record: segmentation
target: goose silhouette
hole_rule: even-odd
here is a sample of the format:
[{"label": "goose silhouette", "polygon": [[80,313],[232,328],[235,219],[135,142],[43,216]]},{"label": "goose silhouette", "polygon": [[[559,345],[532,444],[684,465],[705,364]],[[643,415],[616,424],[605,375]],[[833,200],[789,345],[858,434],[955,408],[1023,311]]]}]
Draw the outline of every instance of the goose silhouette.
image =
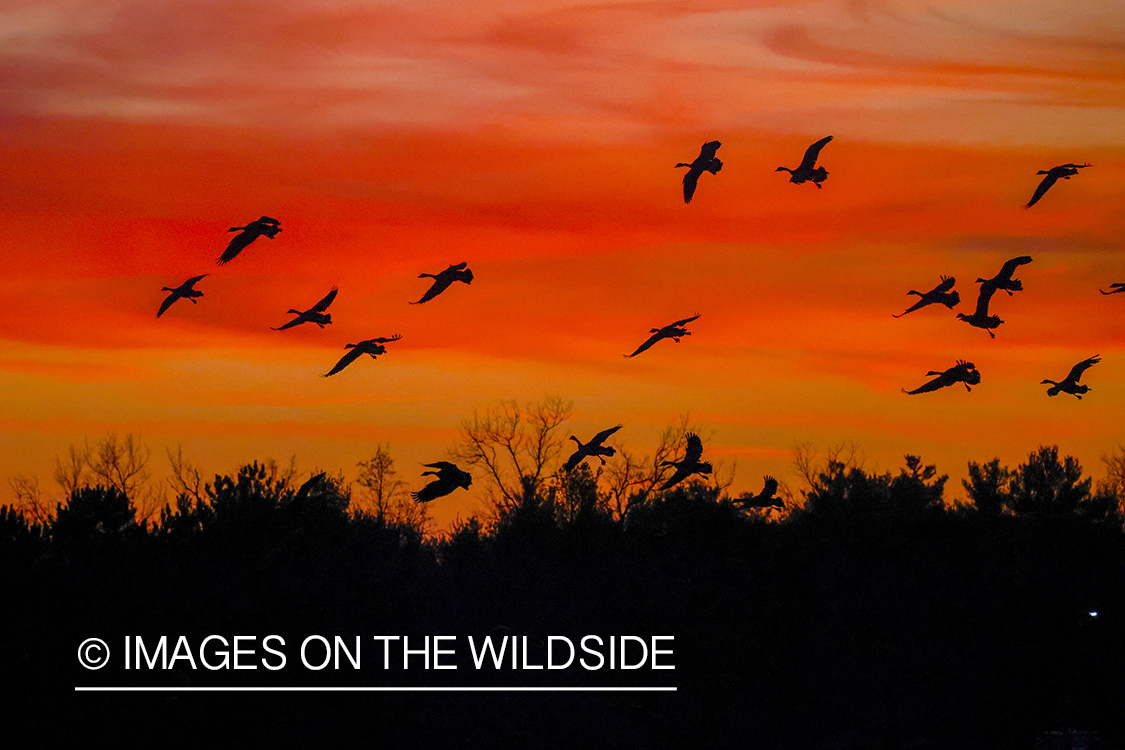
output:
[{"label": "goose silhouette", "polygon": [[1039,175],[1046,175],[1037,187],[1031,199],[1024,207],[1029,208],[1037,203],[1043,196],[1060,178],[1069,180],[1071,176],[1077,175],[1079,169],[1090,166],[1090,164],[1066,164],[1051,168],[1050,170],[1041,170],[1036,173]]},{"label": "goose silhouette", "polygon": [[821,183],[827,178],[829,172],[823,167],[814,167],[822,148],[832,140],[832,136],[827,136],[808,147],[801,163],[796,169],[790,169],[786,167],[779,167],[774,171],[786,171],[790,173],[790,182],[796,184],[812,181],[818,189],[822,187]]},{"label": "goose silhouette", "polygon": [[684,167],[690,168],[683,178],[683,191],[685,203],[690,203],[696,189],[699,177],[706,171],[716,175],[722,168],[722,163],[715,155],[718,149],[722,144],[718,141],[710,141],[702,145],[700,155],[691,163],[677,163],[675,168]]},{"label": "goose silhouette", "polygon": [[671,338],[678,344],[680,337],[692,334],[683,327],[701,316],[698,314],[692,317],[678,321],[658,329],[656,328],[650,329],[651,336],[643,343],[632,354],[622,355],[626,358],[631,358],[636,356],[649,348],[658,341],[664,338]]},{"label": "goose silhouette", "polygon": [[388,338],[380,338],[362,341],[356,344],[346,344],[345,348],[350,349],[325,376],[326,377],[336,374],[345,368],[363,354],[369,354],[373,359],[386,351],[384,344],[399,340],[403,337],[397,334]]},{"label": "goose silhouette", "polygon": [[1125,292],[1125,283],[1112,283],[1109,287],[1113,290],[1111,291],[1098,290],[1104,295],[1107,295]]},{"label": "goose silhouette", "polygon": [[956,365],[944,371],[929,371],[926,376],[939,376],[912,391],[901,390],[908,395],[912,395],[934,391],[960,382],[964,384],[967,391],[971,391],[971,385],[979,384],[981,380],[980,374],[972,363],[959,359]]},{"label": "goose silhouette", "polygon": [[162,303],[156,315],[157,318],[161,317],[164,313],[173,303],[179,299],[184,298],[188,299],[194,304],[197,302],[196,298],[203,296],[203,291],[198,291],[193,289],[193,285],[209,274],[203,274],[184,281],[180,286],[175,288],[163,287],[161,291],[167,291],[171,292]]},{"label": "goose silhouette", "polygon": [[338,288],[333,286],[329,293],[309,310],[301,311],[294,309],[289,310],[290,315],[295,313],[298,317],[278,328],[272,328],[272,330],[285,330],[304,323],[314,323],[321,328],[332,322],[331,314],[324,312],[332,303],[337,294]]},{"label": "goose silhouette", "polygon": [[422,472],[421,476],[432,475],[438,477],[418,491],[411,493],[413,499],[418,502],[429,502],[435,499],[449,494],[459,487],[468,490],[472,483],[471,473],[462,470],[453,463],[444,460],[423,466],[438,470]]},{"label": "goose silhouette", "polygon": [[573,440],[578,444],[578,448],[569,458],[562,468],[563,471],[571,471],[587,457],[596,457],[601,460],[601,464],[605,465],[605,456],[613,456],[616,452],[614,448],[602,445],[605,440],[624,426],[620,425],[604,430],[595,435],[588,443],[584,444],[575,436],[571,435],[569,439]]},{"label": "goose silhouette", "polygon": [[260,236],[265,236],[272,240],[281,230],[279,220],[264,216],[257,220],[243,227],[231,227],[228,232],[241,232],[231,240],[223,254],[217,260],[217,265],[223,265],[232,260],[250,244]]},{"label": "goose silhouette", "polygon": [[1081,400],[1082,396],[1090,390],[1089,386],[1078,382],[1085,370],[1101,361],[1099,356],[1095,355],[1073,366],[1064,380],[1060,382],[1044,379],[1040,384],[1049,384],[1053,386],[1047,390],[1047,395],[1052,397],[1061,392],[1070,394]]},{"label": "goose silhouette", "polygon": [[467,261],[455,265],[451,265],[443,271],[437,274],[420,274],[418,278],[433,278],[434,282],[421,299],[417,302],[409,304],[421,304],[429,301],[443,292],[456,280],[470,285],[474,278],[471,270],[467,268]]},{"label": "goose silhouette", "polygon": [[914,290],[907,291],[907,295],[917,295],[922,299],[899,315],[892,315],[892,317],[898,318],[928,305],[937,303],[942,304],[951,309],[961,301],[958,291],[950,291],[955,283],[955,278],[942,275],[940,284],[924,294]]},{"label": "goose silhouette", "polygon": [[763,490],[756,495],[749,493],[745,493],[732,501],[744,510],[748,510],[756,508],[762,508],[784,510],[784,502],[779,498],[775,496],[779,485],[777,480],[768,474],[764,478],[765,484]]},{"label": "goose silhouette", "polygon": [[670,488],[687,478],[695,474],[708,475],[712,473],[712,465],[708,462],[702,462],[698,459],[702,457],[703,448],[701,439],[695,433],[689,433],[686,437],[687,441],[684,460],[678,461],[663,461],[660,466],[670,465],[676,467],[676,472],[658,489],[662,491]]}]

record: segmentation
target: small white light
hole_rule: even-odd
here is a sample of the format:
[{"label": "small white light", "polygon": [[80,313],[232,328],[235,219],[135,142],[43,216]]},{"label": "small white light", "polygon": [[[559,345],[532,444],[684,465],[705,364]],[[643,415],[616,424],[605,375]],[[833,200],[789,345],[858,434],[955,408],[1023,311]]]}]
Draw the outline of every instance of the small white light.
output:
[{"label": "small white light", "polygon": [[1089,613],[1088,611],[1088,615],[1093,618],[1098,616],[1098,612],[1096,611],[1090,611]]}]

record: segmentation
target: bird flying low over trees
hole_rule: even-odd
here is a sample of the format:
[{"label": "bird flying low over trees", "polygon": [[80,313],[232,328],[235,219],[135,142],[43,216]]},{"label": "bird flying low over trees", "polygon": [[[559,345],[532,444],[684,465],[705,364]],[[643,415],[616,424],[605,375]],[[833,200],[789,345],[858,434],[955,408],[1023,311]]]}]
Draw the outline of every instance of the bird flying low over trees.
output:
[{"label": "bird flying low over trees", "polygon": [[963,383],[968,391],[972,391],[970,385],[977,385],[981,381],[981,377],[974,364],[959,359],[956,365],[944,371],[929,371],[926,376],[939,376],[912,391],[902,390],[904,394],[911,395],[934,391],[959,382]]},{"label": "bird flying low over trees", "polygon": [[674,474],[659,488],[661,491],[666,490],[695,474],[708,475],[712,473],[712,465],[708,462],[701,462],[703,447],[701,439],[695,433],[688,433],[686,437],[687,441],[684,460],[678,461],[667,461],[661,462],[661,466],[670,465],[676,467]]},{"label": "bird flying low over trees", "polygon": [[603,442],[624,425],[620,425],[604,430],[595,435],[588,443],[584,444],[575,436],[571,435],[569,439],[573,440],[578,444],[578,448],[569,458],[562,468],[563,471],[571,471],[587,457],[596,457],[600,459],[602,465],[606,464],[604,456],[614,456],[616,452],[613,447],[603,446]]},{"label": "bird flying low over trees", "polygon": [[403,337],[397,334],[388,338],[380,338],[362,341],[356,344],[348,344],[344,347],[350,349],[324,377],[327,377],[337,373],[349,365],[362,354],[369,354],[373,359],[378,355],[385,353],[386,349],[383,344],[399,340]]},{"label": "bird flying low over trees", "polygon": [[931,304],[937,303],[942,304],[951,309],[961,301],[958,291],[950,291],[955,283],[955,278],[942,275],[940,284],[924,294],[914,290],[907,291],[907,295],[918,295],[921,299],[901,314],[891,316],[897,318]]},{"label": "bird flying low over trees", "polygon": [[1083,394],[1090,390],[1089,386],[1078,382],[1085,370],[1101,361],[1100,356],[1096,355],[1073,366],[1065,379],[1060,382],[1045,379],[1040,383],[1053,385],[1047,390],[1047,395],[1052,397],[1061,392],[1070,394],[1081,400]]},{"label": "bird flying low over trees", "polygon": [[1050,170],[1041,170],[1036,173],[1039,175],[1046,175],[1037,187],[1030,201],[1026,204],[1025,208],[1029,208],[1038,202],[1042,197],[1055,183],[1059,178],[1069,180],[1071,176],[1077,175],[1079,169],[1090,166],[1090,164],[1066,164],[1051,168]]},{"label": "bird flying low over trees", "polygon": [[181,298],[185,298],[190,300],[194,305],[196,302],[196,298],[203,296],[203,291],[198,291],[193,289],[193,285],[209,274],[202,274],[202,275],[190,278],[175,288],[163,287],[161,291],[167,291],[171,292],[162,303],[156,315],[157,318],[161,317],[164,312],[176,301]]},{"label": "bird flying low over trees", "polygon": [[418,278],[434,278],[433,284],[419,301],[411,304],[422,304],[434,298],[446,290],[453,282],[459,281],[469,285],[473,280],[473,272],[467,268],[467,261],[455,265],[451,265],[443,271],[437,274],[421,273]]},{"label": "bird flying low over trees", "polygon": [[1118,293],[1125,292],[1125,283],[1113,283],[1109,286],[1111,286],[1112,291],[1098,290],[1104,295],[1114,294]]},{"label": "bird flying low over trees", "polygon": [[784,510],[784,502],[776,494],[779,485],[777,480],[771,476],[766,475],[764,489],[756,495],[749,493],[745,493],[731,501],[746,510],[757,508]]},{"label": "bird flying low over trees", "polygon": [[418,502],[428,502],[451,493],[459,487],[468,490],[472,483],[471,473],[462,470],[454,464],[446,461],[440,461],[435,463],[423,465],[438,470],[422,472],[421,476],[432,475],[438,477],[419,491],[410,493],[414,500]]},{"label": "bird flying low over trees", "polygon": [[278,328],[272,328],[272,330],[285,330],[304,323],[315,323],[321,328],[332,322],[331,314],[324,312],[331,305],[337,294],[338,288],[333,286],[329,293],[315,305],[308,310],[302,312],[291,308],[288,313],[299,316]]},{"label": "bird flying low over trees", "polygon": [[684,167],[690,168],[683,178],[683,191],[685,203],[690,203],[696,189],[699,177],[706,171],[716,175],[722,168],[722,162],[715,156],[718,149],[722,144],[718,141],[711,141],[703,144],[700,154],[692,163],[677,163],[675,168]]},{"label": "bird flying low over trees", "polygon": [[779,167],[774,171],[788,171],[791,175],[789,181],[797,185],[811,180],[818,189],[822,187],[821,183],[827,178],[829,172],[823,167],[815,167],[821,149],[832,140],[832,136],[827,136],[808,147],[801,163],[796,169],[790,169],[786,167]]},{"label": "bird flying low over trees", "polygon": [[649,330],[653,335],[643,343],[631,354],[623,355],[626,358],[631,358],[646,350],[658,341],[664,338],[672,338],[677,344],[681,336],[691,335],[691,333],[684,328],[685,325],[697,319],[701,315],[697,315],[689,318],[678,321],[659,329],[655,328]]},{"label": "bird flying low over trees", "polygon": [[217,261],[217,265],[223,265],[235,258],[239,253],[260,236],[265,236],[272,239],[282,230],[278,220],[263,215],[257,220],[243,227],[232,227],[227,232],[241,232],[233,238],[224,252]]}]

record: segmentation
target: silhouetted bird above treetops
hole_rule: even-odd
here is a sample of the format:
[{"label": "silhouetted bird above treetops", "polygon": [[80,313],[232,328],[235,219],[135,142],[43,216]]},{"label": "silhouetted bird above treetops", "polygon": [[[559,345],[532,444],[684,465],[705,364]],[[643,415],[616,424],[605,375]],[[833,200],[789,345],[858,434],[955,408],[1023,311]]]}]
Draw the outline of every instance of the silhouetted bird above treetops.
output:
[{"label": "silhouetted bird above treetops", "polygon": [[1110,285],[1112,290],[1108,292],[1103,290],[1098,289],[1103,295],[1107,295],[1125,292],[1125,283],[1113,283]]},{"label": "silhouetted bird above treetops", "polygon": [[683,327],[701,316],[698,314],[692,317],[678,321],[659,329],[655,328],[650,329],[651,336],[643,343],[632,354],[622,355],[626,358],[634,357],[649,348],[658,341],[664,338],[671,338],[678,344],[680,337],[692,334]]},{"label": "silhouetted bird above treetops", "polygon": [[328,294],[310,309],[302,312],[291,308],[288,313],[299,316],[278,328],[274,328],[271,330],[285,330],[304,323],[315,323],[321,328],[332,322],[331,315],[324,311],[331,305],[337,294],[338,288],[333,286]]},{"label": "silhouetted bird above treetops", "polygon": [[765,483],[763,490],[756,495],[749,493],[745,493],[732,501],[744,510],[750,510],[756,508],[763,508],[784,510],[784,502],[779,498],[775,496],[779,485],[776,479],[768,475],[764,477]]},{"label": "silhouetted bird above treetops", "polygon": [[951,309],[961,301],[958,291],[950,291],[955,283],[955,278],[942,275],[940,285],[924,294],[911,289],[907,294],[921,296],[920,300],[901,314],[891,316],[897,318],[931,304],[938,303]]},{"label": "silhouetted bird above treetops", "polygon": [[438,470],[423,472],[422,476],[430,475],[437,476],[436,480],[432,481],[419,491],[410,493],[416,502],[428,502],[451,493],[459,487],[468,490],[472,483],[471,473],[462,470],[454,464],[446,461],[440,461],[435,463],[423,465]]},{"label": "silhouetted bird above treetops", "polygon": [[821,149],[832,140],[832,136],[827,136],[808,147],[801,163],[796,169],[790,169],[786,167],[779,167],[774,171],[788,171],[791,175],[789,181],[797,185],[811,180],[818,189],[822,187],[821,183],[827,178],[829,172],[823,167],[815,167]]},{"label": "silhouetted bird above treetops", "polygon": [[241,231],[230,242],[224,252],[216,262],[220,265],[224,265],[235,257],[250,244],[260,236],[265,236],[272,239],[281,231],[279,220],[263,216],[257,220],[243,227],[231,227],[228,232]]},{"label": "silhouetted bird above treetops", "polygon": [[677,163],[675,168],[684,167],[690,168],[683,178],[683,191],[685,203],[690,203],[696,189],[699,177],[706,171],[716,175],[722,168],[722,163],[716,156],[716,152],[721,145],[720,141],[711,141],[703,144],[700,154],[692,163]]},{"label": "silhouetted bird above treetops", "polygon": [[600,459],[602,465],[606,464],[604,456],[613,456],[616,452],[614,448],[601,445],[606,439],[624,426],[622,424],[602,431],[595,435],[588,443],[584,444],[575,436],[571,435],[569,439],[573,440],[578,444],[578,448],[569,458],[562,468],[563,471],[571,471],[583,460],[587,457],[596,457]]},{"label": "silhouetted bird above treetops", "polygon": [[157,319],[176,301],[181,298],[189,299],[193,304],[196,303],[196,298],[203,296],[203,292],[199,291],[193,289],[194,284],[209,274],[202,274],[202,275],[190,278],[175,288],[163,287],[161,291],[167,291],[171,292],[162,303],[156,315]]},{"label": "silhouetted bird above treetops", "polygon": [[1090,389],[1088,385],[1080,385],[1078,382],[1085,370],[1101,361],[1100,356],[1096,355],[1073,366],[1065,379],[1060,382],[1044,379],[1040,384],[1050,384],[1054,386],[1048,389],[1047,394],[1052,397],[1061,392],[1070,394],[1081,400],[1081,394],[1087,393]]},{"label": "silhouetted bird above treetops", "polygon": [[426,293],[418,302],[409,304],[422,304],[432,299],[446,290],[453,282],[459,281],[469,285],[473,280],[473,272],[467,268],[467,262],[463,262],[456,265],[451,265],[443,271],[437,274],[420,274],[418,278],[433,278],[434,282]]},{"label": "silhouetted bird above treetops", "polygon": [[666,490],[695,474],[708,475],[713,471],[710,462],[700,462],[703,448],[701,439],[692,432],[686,435],[687,440],[684,459],[680,461],[663,461],[660,466],[670,465],[676,467],[676,471],[659,489]]},{"label": "silhouetted bird above treetops", "polygon": [[1041,170],[1036,173],[1040,175],[1046,175],[1037,187],[1030,201],[1026,204],[1025,208],[1029,208],[1038,202],[1042,197],[1055,183],[1059,178],[1069,180],[1071,176],[1078,174],[1078,170],[1090,166],[1089,164],[1066,164],[1054,167],[1047,171]]},{"label": "silhouetted bird above treetops", "polygon": [[979,384],[981,377],[974,364],[959,359],[957,365],[944,371],[929,371],[926,376],[939,376],[912,391],[902,390],[904,394],[911,395],[929,392],[960,382],[964,384],[967,390],[971,391],[971,385]]},{"label": "silhouetted bird above treetops", "polygon": [[350,349],[324,377],[327,377],[337,373],[349,365],[362,354],[368,354],[373,358],[386,352],[384,344],[402,339],[402,335],[395,335],[388,338],[380,338],[362,341],[356,344],[348,344],[344,347]]}]

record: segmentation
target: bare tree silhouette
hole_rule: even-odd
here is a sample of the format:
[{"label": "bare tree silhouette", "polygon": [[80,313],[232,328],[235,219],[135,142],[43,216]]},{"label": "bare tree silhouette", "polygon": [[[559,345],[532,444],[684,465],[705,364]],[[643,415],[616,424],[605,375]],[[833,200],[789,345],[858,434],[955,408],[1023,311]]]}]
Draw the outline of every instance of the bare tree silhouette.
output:
[{"label": "bare tree silhouette", "polygon": [[466,463],[470,468],[481,468],[485,474],[487,486],[498,509],[511,508],[519,504],[528,492],[538,492],[551,467],[561,453],[563,440],[559,435],[559,427],[571,416],[573,404],[555,396],[547,396],[543,401],[522,407],[514,400],[486,410],[484,415],[474,412],[473,417],[462,421],[459,443],[450,453],[450,459]]}]

